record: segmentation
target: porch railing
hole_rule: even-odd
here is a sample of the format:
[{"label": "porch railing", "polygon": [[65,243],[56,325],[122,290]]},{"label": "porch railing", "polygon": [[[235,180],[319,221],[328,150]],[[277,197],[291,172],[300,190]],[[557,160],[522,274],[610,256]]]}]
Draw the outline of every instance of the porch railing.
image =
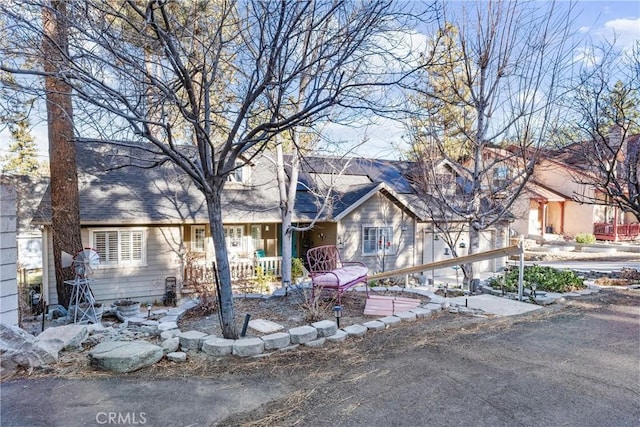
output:
[{"label": "porch railing", "polygon": [[[267,273],[272,275],[276,278],[281,277],[281,273],[282,261],[281,257],[263,257],[252,260],[248,259],[236,260],[230,261],[229,264],[232,282],[237,282],[250,280],[254,280],[258,278],[258,267],[260,267],[263,274]],[[214,284],[213,269],[210,264],[189,264],[185,269],[185,287],[188,288],[190,283],[197,282],[208,284]]]},{"label": "porch railing", "polygon": [[640,237],[640,223],[628,224],[618,224],[615,228],[613,223],[594,223],[594,235],[599,240],[609,240],[613,241],[622,240],[633,240]]}]

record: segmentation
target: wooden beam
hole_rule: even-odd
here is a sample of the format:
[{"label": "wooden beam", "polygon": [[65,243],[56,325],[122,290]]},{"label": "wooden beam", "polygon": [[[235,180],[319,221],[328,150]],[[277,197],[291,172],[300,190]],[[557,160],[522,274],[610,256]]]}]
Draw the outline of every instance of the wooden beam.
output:
[{"label": "wooden beam", "polygon": [[450,259],[400,269],[386,272],[382,272],[374,275],[368,276],[368,280],[378,280],[422,272],[472,263],[488,260],[505,256],[520,254],[523,250],[520,246],[516,245],[507,247]]}]

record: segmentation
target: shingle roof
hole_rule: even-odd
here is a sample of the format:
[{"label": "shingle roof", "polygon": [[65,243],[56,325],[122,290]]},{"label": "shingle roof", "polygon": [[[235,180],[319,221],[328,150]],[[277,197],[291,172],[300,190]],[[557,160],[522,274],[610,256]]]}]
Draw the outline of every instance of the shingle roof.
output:
[{"label": "shingle roof", "polygon": [[[148,155],[114,150],[103,145],[85,143],[77,145],[77,164],[79,180],[80,212],[81,222],[86,225],[109,225],[175,223],[198,223],[209,222],[205,198],[188,176],[170,161],[152,168],[140,168],[132,165],[150,165]],[[253,223],[280,222],[279,200],[276,177],[273,168],[256,158],[248,186],[229,182],[225,187],[222,197],[223,221]],[[339,215],[383,182],[397,193],[406,193],[411,187],[402,174],[391,162],[381,160],[351,159],[343,176],[334,180],[330,208],[320,218],[328,221]],[[331,173],[336,165],[335,160],[313,157],[305,164],[301,179],[309,187],[299,186],[294,212],[294,221],[308,221],[314,218],[322,203],[307,188],[317,188],[315,173]],[[49,223],[51,218],[50,195],[48,190],[33,220],[40,223]],[[346,159],[338,163],[344,166]]]}]

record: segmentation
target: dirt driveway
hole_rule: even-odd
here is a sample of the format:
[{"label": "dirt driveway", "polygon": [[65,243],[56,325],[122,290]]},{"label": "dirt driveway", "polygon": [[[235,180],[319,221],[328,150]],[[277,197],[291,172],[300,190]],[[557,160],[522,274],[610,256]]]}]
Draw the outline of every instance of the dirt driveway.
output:
[{"label": "dirt driveway", "polygon": [[230,358],[192,360],[190,364],[174,366],[164,362],[124,377],[87,371],[13,380],[1,384],[1,420],[3,426],[147,425],[158,426],[252,425],[269,426],[303,425],[308,426],[415,426],[422,425],[529,426],[573,425],[578,426],[638,426],[640,418],[640,296],[637,291],[608,291],[522,316],[506,318],[480,319],[445,314],[432,320],[410,324],[318,349],[303,349],[253,360]]}]

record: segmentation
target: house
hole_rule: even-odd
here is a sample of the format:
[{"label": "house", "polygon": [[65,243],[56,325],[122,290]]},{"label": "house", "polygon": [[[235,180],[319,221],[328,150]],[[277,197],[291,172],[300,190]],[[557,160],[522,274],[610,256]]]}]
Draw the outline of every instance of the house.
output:
[{"label": "house", "polygon": [[[593,179],[594,170],[589,161],[585,160],[590,145],[583,142],[569,145],[560,149],[547,150],[537,164],[533,177],[528,183],[518,206],[513,209],[517,219],[512,226],[521,234],[537,239],[572,238],[579,233],[594,234],[598,240],[616,241],[625,240],[634,240],[640,238],[640,225],[637,218],[630,212],[623,212],[594,186],[589,184]],[[640,145],[640,135],[634,135],[627,138],[623,143],[630,147]],[[610,144],[616,145],[617,131],[615,127],[609,136]],[[620,151],[625,152],[626,146]]]},{"label": "house", "polygon": [[[80,144],[77,148],[82,245],[96,249],[100,257],[100,267],[94,272],[92,289],[97,300],[103,302],[129,298],[147,302],[163,300],[167,279],[176,278],[177,283],[187,285],[194,275],[206,275],[206,269],[215,258],[204,197],[186,175],[169,161],[152,168],[135,167],[149,165],[142,154],[104,145]],[[387,271],[450,258],[451,254],[439,238],[406,176],[407,163],[382,160],[325,158],[306,158],[299,180],[293,222],[301,227],[317,220],[311,230],[294,234],[292,254],[303,259],[308,248],[331,243],[339,248],[344,261],[363,261],[372,272]],[[276,174],[266,154],[237,169],[226,185],[223,194],[223,221],[233,281],[253,276],[257,264],[278,275],[281,261],[281,225]],[[47,191],[33,221],[43,227],[44,267],[43,279],[48,304],[57,303],[50,229],[50,197]],[[480,250],[505,246],[507,232],[494,229],[487,231]],[[314,193],[331,188],[331,198],[327,208],[319,212],[320,201]],[[503,267],[503,261],[495,260],[481,264],[480,271],[494,271]]]}]

